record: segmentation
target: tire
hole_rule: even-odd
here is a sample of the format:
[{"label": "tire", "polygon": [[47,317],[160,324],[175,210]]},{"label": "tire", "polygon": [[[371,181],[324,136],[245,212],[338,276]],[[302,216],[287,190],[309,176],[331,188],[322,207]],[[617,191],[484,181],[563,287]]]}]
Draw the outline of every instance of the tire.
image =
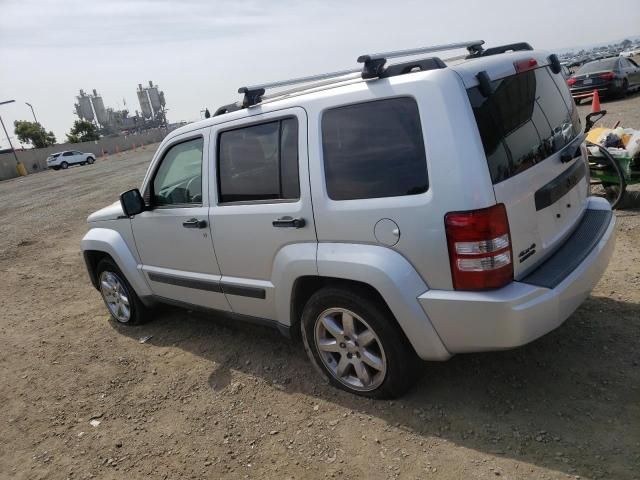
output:
[{"label": "tire", "polygon": [[633,191],[625,190],[625,191],[616,206],[617,209],[640,209],[640,191],[634,190]]},{"label": "tire", "polygon": [[[304,308],[301,321],[301,331],[305,349],[312,363],[331,384],[350,393],[378,399],[399,397],[414,384],[422,361],[417,356],[386,305],[361,288],[347,289],[332,287],[325,287],[316,292],[308,301]],[[349,326],[349,317],[353,319],[353,330]]]},{"label": "tire", "polygon": [[94,162],[96,160],[92,157],[88,157],[86,161],[87,164],[92,165]]},{"label": "tire", "polygon": [[618,95],[618,98],[624,99],[628,95],[629,89],[628,79],[627,81],[626,77],[623,81],[623,83],[620,91]]},{"label": "tire", "polygon": [[[98,281],[98,287],[106,307],[112,317],[118,324],[127,325],[135,325],[143,323],[148,320],[150,311],[141,301],[125,277],[115,263],[110,259],[104,258],[98,264],[96,270],[96,274]],[[107,289],[108,284],[111,288]]]},{"label": "tire", "polygon": [[63,169],[67,169],[69,165],[68,164],[67,162],[63,162],[60,164],[60,168]]},{"label": "tire", "polygon": [[[604,156],[600,157],[592,164],[590,159],[591,180],[590,183],[590,195],[598,196],[606,199],[610,204],[612,209],[617,209],[624,196],[626,188],[626,182],[624,174],[620,166],[613,156],[609,153],[607,149],[596,144],[588,143],[588,146],[596,146]],[[609,176],[608,181],[597,181],[603,172]],[[615,183],[610,182],[615,178]]]}]

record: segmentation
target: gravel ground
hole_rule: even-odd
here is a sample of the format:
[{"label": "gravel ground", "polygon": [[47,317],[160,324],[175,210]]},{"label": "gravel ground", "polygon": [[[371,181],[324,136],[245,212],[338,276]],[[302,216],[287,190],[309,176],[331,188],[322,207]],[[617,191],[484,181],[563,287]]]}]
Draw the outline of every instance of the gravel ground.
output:
[{"label": "gravel ground", "polygon": [[[269,478],[554,479],[575,478],[640,479],[640,251],[640,218],[637,211],[620,212],[615,258],[592,295],[562,327],[531,344],[512,351],[456,356],[450,362],[426,364],[421,382],[400,401],[373,401],[342,393],[322,383],[300,347],[268,329],[168,308],[159,310],[153,323],[125,329],[110,322],[98,293],[89,284],[78,245],[86,230],[85,218],[91,211],[115,200],[118,193],[139,184],[151,155],[150,150],[97,161],[95,165],[39,174],[0,183],[0,406],[0,478],[36,479],[81,478]],[[639,97],[605,106],[639,128]],[[138,339],[152,335],[145,344]]]}]

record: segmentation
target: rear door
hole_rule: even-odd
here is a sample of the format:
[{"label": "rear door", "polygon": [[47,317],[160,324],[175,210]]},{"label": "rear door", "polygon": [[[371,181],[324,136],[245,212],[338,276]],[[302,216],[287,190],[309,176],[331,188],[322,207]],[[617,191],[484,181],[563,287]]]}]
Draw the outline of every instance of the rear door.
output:
[{"label": "rear door", "polygon": [[492,92],[487,96],[482,94],[479,87],[469,88],[468,92],[483,143],[497,202],[505,204],[507,210],[513,247],[515,279],[521,278],[555,250],[571,232],[586,208],[588,192],[588,178],[582,146],[583,136],[577,111],[561,75],[552,73],[548,67],[539,67],[495,80],[491,82]]},{"label": "rear door", "polygon": [[274,318],[275,295],[272,280],[274,261],[281,249],[290,244],[311,244],[314,255],[317,241],[314,223],[309,182],[307,144],[307,117],[303,108],[291,108],[224,123],[213,128],[211,154],[214,159],[211,179],[211,206],[209,218],[217,256],[222,274],[222,288],[234,312],[264,318]]}]

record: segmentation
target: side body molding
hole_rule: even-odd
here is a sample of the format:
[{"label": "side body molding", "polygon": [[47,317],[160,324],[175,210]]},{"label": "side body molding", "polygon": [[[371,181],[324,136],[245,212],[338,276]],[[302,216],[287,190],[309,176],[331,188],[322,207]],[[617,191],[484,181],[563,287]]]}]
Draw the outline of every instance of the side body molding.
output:
[{"label": "side body molding", "polygon": [[150,297],[152,294],[142,272],[138,267],[138,262],[124,240],[120,233],[113,229],[101,228],[91,228],[81,241],[81,248],[83,252],[90,250],[105,252],[110,255],[123,273],[139,297]]},{"label": "side body molding", "polygon": [[340,278],[362,282],[370,285],[378,291],[386,302],[418,355],[425,360],[445,360],[451,357],[419,302],[418,297],[429,289],[412,266],[404,257],[394,250],[376,245],[332,243],[319,243],[318,247],[317,262],[319,276]]}]

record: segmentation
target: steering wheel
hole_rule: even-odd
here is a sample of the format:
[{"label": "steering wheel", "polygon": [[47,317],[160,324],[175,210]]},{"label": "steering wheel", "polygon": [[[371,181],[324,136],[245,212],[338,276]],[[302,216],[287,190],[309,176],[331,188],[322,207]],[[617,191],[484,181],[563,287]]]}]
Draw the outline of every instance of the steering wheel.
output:
[{"label": "steering wheel", "polygon": [[[201,201],[202,195],[202,177],[199,175],[189,180],[186,186],[186,190],[190,201]],[[194,188],[192,191],[192,188],[197,185],[197,192]]]}]

